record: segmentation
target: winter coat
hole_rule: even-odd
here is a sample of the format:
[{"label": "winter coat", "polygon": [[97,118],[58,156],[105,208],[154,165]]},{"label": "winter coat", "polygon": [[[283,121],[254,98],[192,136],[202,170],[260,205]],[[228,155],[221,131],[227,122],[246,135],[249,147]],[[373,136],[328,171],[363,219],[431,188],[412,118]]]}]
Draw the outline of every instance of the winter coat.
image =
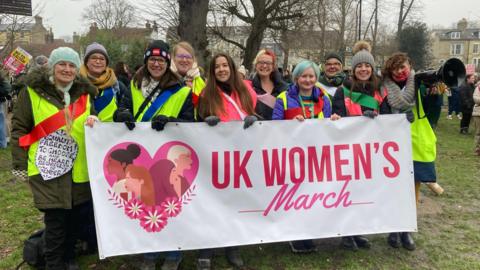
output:
[{"label": "winter coat", "polygon": [[[303,107],[300,101],[299,92],[298,86],[295,84],[291,84],[288,89],[286,93],[287,105],[287,109],[293,109]],[[312,95],[314,103],[321,99],[323,100],[323,106],[322,110],[324,118],[328,118],[331,116],[332,110],[331,106],[330,101],[327,95],[324,95],[322,91],[318,87],[314,87],[312,91]],[[283,100],[281,98],[277,98],[275,106],[273,110],[272,120],[282,120],[286,119],[285,116],[285,109]]]},{"label": "winter coat", "polygon": [[[352,80],[345,80],[343,86],[340,86],[336,91],[332,101],[332,114],[334,113],[342,117],[348,116],[347,109],[345,105],[345,98],[344,94],[343,87],[350,89],[352,86]],[[385,96],[382,103],[380,103],[379,114],[391,114],[391,108],[388,102],[388,96]],[[364,86],[359,84],[357,84],[353,92],[369,93],[371,85],[369,84]],[[361,106],[362,112],[372,109]],[[377,86],[377,89],[380,89],[380,86]]]},{"label": "winter coat", "polygon": [[[281,75],[279,71],[274,71],[273,77],[273,81],[274,87],[271,93],[272,97],[277,97],[280,93],[288,89],[288,84],[283,80]],[[272,118],[273,109],[264,103],[258,100],[257,104],[255,108],[255,112],[263,118],[263,120],[271,120]],[[257,95],[263,95],[267,93],[261,86],[261,80],[257,73],[250,82]]]},{"label": "winter coat", "polygon": [[480,117],[480,85],[476,87],[474,91],[473,98],[475,104],[473,110],[472,116],[476,116]]},{"label": "winter coat", "polygon": [[0,72],[0,102],[2,102],[6,101],[11,91],[11,86],[6,77],[4,77]]},{"label": "winter coat", "polygon": [[[53,208],[70,209],[74,206],[91,200],[91,193],[89,183],[73,183],[72,175],[72,171],[61,176],[45,182],[40,174],[29,177],[29,183],[32,191],[35,206],[40,209],[49,209]],[[31,132],[34,127],[34,121],[33,110],[28,90],[25,88],[20,91],[16,102],[12,119],[12,165],[14,170],[27,171],[28,150],[19,146],[19,138]],[[59,109],[64,109],[63,95],[49,79],[49,73],[47,69],[41,68],[28,74],[26,80],[26,84],[42,97],[48,101]],[[87,79],[77,76],[70,90],[71,103],[73,103],[85,93],[89,94],[91,102],[97,93],[96,89]],[[95,114],[93,107],[89,114]]]},{"label": "winter coat", "polygon": [[467,83],[462,86],[461,86],[459,90],[460,94],[460,100],[461,110],[467,112],[471,111],[472,110],[475,103],[474,104],[473,95],[474,89],[475,89],[473,84],[467,84]]}]

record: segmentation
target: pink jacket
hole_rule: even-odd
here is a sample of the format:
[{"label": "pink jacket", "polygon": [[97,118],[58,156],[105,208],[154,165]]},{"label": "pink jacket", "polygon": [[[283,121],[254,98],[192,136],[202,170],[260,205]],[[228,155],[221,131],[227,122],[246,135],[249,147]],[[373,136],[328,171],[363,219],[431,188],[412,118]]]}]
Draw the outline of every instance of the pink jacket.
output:
[{"label": "pink jacket", "polygon": [[[242,117],[238,111],[232,103],[226,98],[224,93],[220,90],[219,91],[219,92],[222,96],[223,103],[224,105],[225,113],[221,115],[219,115],[220,120],[223,122],[239,120],[243,120]],[[253,108],[255,108],[257,100],[257,97],[255,92],[250,84],[244,81],[244,83],[246,86],[252,98],[253,104]],[[240,110],[244,115],[245,116],[247,116],[247,113],[241,108],[241,104],[238,95],[234,91],[230,96],[233,101],[235,101]]]}]

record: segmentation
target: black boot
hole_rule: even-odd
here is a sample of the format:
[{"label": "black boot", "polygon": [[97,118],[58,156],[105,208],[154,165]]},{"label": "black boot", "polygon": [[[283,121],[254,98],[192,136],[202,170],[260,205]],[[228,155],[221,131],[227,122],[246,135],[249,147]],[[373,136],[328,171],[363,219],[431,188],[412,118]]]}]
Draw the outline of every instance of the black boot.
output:
[{"label": "black boot", "polygon": [[342,237],[341,245],[346,249],[348,250],[357,251],[358,249],[357,243],[356,242],[353,236],[345,236],[347,237]]},{"label": "black boot", "polygon": [[390,246],[394,248],[399,248],[401,246],[400,237],[400,233],[396,232],[394,232],[389,234],[387,241]]},{"label": "black boot", "polygon": [[405,249],[412,251],[416,249],[416,245],[415,244],[411,233],[409,232],[402,232],[400,234],[402,245]]},{"label": "black boot", "polygon": [[353,236],[355,242],[358,247],[361,248],[369,249],[371,246],[371,244],[368,239],[364,236],[360,235],[355,235],[357,236]]}]

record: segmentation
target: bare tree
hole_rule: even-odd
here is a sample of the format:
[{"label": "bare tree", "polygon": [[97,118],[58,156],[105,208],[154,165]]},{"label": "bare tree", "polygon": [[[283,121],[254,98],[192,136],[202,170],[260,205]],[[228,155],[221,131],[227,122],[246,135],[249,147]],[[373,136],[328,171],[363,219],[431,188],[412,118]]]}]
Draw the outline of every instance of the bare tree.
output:
[{"label": "bare tree", "polygon": [[[34,17],[30,16],[26,16],[9,14],[0,14],[0,24],[6,25],[6,40],[5,45],[0,51],[0,56],[2,57],[6,55],[11,52],[14,48],[16,42],[21,38],[21,34],[29,25],[33,23]],[[42,4],[38,4],[33,7],[32,13],[37,15],[43,12],[45,4],[43,2]]]},{"label": "bare tree", "polygon": [[250,32],[246,41],[246,44],[244,45],[225,36],[217,27],[213,27],[212,31],[222,39],[235,45],[242,49],[244,52],[243,64],[247,69],[251,69],[251,65],[256,53],[260,48],[261,43],[264,37],[265,29],[275,27],[275,24],[281,21],[303,16],[301,13],[297,13],[286,15],[282,15],[282,12],[301,2],[301,0],[252,0],[248,1],[240,0],[216,0],[214,5],[218,7],[226,16],[230,15],[246,24],[250,27]]},{"label": "bare tree", "polygon": [[400,0],[400,4],[398,17],[397,28],[397,34],[401,32],[403,27],[412,8],[415,1],[416,0]]},{"label": "bare tree", "polygon": [[342,57],[346,56],[345,55],[345,50],[348,38],[347,35],[348,32],[347,25],[350,25],[353,18],[353,10],[354,12],[353,4],[354,0],[337,0],[339,1],[334,1],[332,9],[332,28],[337,34],[337,40],[336,45]]},{"label": "bare tree", "polygon": [[91,22],[95,22],[99,28],[104,29],[117,29],[127,27],[135,22],[135,16],[136,12],[135,7],[126,0],[96,0],[84,10],[83,15],[83,19]]}]

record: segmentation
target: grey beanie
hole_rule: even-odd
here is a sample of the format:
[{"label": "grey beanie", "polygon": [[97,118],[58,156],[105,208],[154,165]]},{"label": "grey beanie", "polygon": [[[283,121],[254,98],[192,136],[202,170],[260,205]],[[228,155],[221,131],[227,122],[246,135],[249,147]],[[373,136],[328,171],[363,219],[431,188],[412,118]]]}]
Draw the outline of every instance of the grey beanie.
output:
[{"label": "grey beanie", "polygon": [[358,41],[354,46],[353,50],[355,54],[352,58],[352,69],[356,69],[354,68],[359,64],[363,63],[367,63],[371,66],[374,71],[375,67],[375,62],[374,58],[370,52],[371,48],[370,44],[364,41]]},{"label": "grey beanie", "polygon": [[104,46],[96,42],[94,42],[87,46],[85,53],[84,60],[84,64],[86,64],[90,56],[95,53],[99,53],[104,55],[106,59],[107,65],[109,64],[109,57],[107,52]]}]

